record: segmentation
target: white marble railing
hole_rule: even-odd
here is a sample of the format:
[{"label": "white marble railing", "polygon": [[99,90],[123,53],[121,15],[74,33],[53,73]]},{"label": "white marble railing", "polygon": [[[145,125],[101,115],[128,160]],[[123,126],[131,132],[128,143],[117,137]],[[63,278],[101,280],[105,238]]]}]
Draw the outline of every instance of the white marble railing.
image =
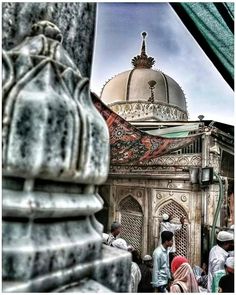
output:
[{"label": "white marble railing", "polygon": [[156,120],[167,121],[187,121],[188,117],[186,112],[180,109],[179,107],[167,104],[163,102],[158,102],[152,103],[145,101],[132,101],[128,102],[119,102],[113,103],[108,105],[112,110],[118,114],[123,118],[128,121],[137,121],[142,120],[146,118],[155,118]]}]

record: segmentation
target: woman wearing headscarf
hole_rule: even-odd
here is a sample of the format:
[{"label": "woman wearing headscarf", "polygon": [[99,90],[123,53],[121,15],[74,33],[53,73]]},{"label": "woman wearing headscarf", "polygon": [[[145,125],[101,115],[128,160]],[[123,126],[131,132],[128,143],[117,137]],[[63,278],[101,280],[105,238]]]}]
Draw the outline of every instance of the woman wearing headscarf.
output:
[{"label": "woman wearing headscarf", "polygon": [[176,256],[173,260],[171,264],[171,271],[173,275],[174,280],[170,288],[170,293],[199,293],[199,288],[192,269],[188,262],[188,260],[184,257],[180,256]]}]

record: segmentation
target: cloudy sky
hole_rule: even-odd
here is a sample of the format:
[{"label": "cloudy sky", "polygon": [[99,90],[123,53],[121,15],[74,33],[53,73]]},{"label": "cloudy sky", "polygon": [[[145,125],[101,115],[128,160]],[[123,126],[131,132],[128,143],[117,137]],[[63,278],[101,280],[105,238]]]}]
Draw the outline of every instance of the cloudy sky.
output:
[{"label": "cloudy sky", "polygon": [[142,39],[140,34],[145,30],[148,34],[146,41],[146,49],[148,55],[154,57],[156,62],[153,69],[159,69],[177,81],[183,90],[187,99],[187,104],[190,120],[196,120],[199,114],[203,114],[206,120],[216,120],[223,123],[234,124],[234,95],[232,90],[224,80],[184,26],[170,6],[166,3],[98,3],[96,37],[91,82],[91,89],[99,95],[103,86],[107,80],[124,71],[132,69],[131,60],[133,57],[140,53],[141,43]]}]

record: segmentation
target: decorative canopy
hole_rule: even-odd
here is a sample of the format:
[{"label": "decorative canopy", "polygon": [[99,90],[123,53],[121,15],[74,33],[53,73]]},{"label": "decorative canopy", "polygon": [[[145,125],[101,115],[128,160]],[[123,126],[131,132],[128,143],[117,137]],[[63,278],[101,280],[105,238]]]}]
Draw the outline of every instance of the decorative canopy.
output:
[{"label": "decorative canopy", "polygon": [[110,160],[112,165],[121,164],[125,164],[130,163],[138,165],[148,163],[149,160],[157,157],[174,151],[182,148],[190,144],[202,135],[201,133],[195,135],[182,138],[166,138],[159,136],[154,136],[147,133],[139,130],[123,119],[117,114],[111,110],[94,94],[92,94],[92,99],[94,104],[105,120],[107,124],[109,129],[110,139]]}]

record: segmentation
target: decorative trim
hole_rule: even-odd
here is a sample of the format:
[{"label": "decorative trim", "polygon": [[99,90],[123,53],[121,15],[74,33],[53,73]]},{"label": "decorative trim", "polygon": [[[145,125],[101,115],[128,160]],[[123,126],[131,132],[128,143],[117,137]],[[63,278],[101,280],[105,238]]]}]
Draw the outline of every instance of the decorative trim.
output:
[{"label": "decorative trim", "polygon": [[181,198],[182,201],[185,202],[187,201],[187,196],[186,195],[182,195]]},{"label": "decorative trim", "polygon": [[201,165],[202,159],[201,154],[196,154],[192,155],[172,155],[162,156],[158,158],[150,160],[147,165],[114,165],[110,166],[110,170],[109,173],[115,173],[119,174],[130,173],[141,173],[139,172],[148,173],[153,172],[158,170],[158,166],[167,166],[166,168],[170,168],[168,166],[173,167],[173,166],[178,167],[188,168],[189,167],[200,167]]},{"label": "decorative trim", "polygon": [[201,166],[202,162],[202,158],[201,154],[197,154],[183,155],[184,154],[179,155],[175,154],[177,155],[165,155],[158,158],[152,159],[148,162],[148,165],[152,165],[169,166],[174,166],[187,167],[192,166],[196,167]]},{"label": "decorative trim", "polygon": [[152,103],[147,101],[127,101],[125,102],[116,102],[108,105],[109,108],[120,116],[127,121],[131,122],[134,121],[140,121],[144,119],[151,118],[162,121],[187,121],[188,119],[187,112],[183,111],[179,107],[162,102],[156,102]]}]

